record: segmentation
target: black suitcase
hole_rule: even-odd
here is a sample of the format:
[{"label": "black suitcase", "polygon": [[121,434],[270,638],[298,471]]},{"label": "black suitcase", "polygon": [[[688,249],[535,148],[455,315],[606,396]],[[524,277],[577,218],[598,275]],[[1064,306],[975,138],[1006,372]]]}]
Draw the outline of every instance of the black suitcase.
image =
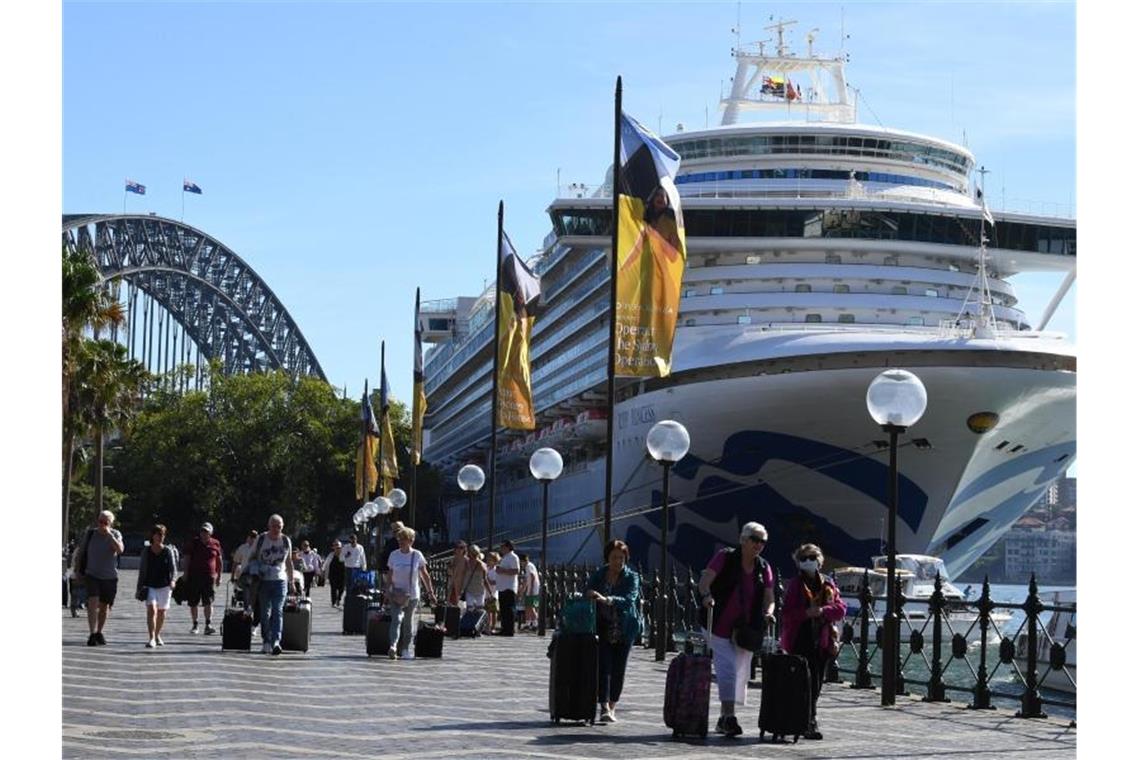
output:
[{"label": "black suitcase", "polygon": [[392,617],[381,608],[372,608],[369,612],[365,631],[366,645],[366,654],[370,657],[374,655],[386,655],[391,645],[389,634]]},{"label": "black suitcase", "polygon": [[419,625],[415,638],[415,658],[441,658],[443,653],[444,635],[444,630],[434,625],[423,622]]},{"label": "black suitcase", "polygon": [[250,651],[252,635],[252,617],[248,615],[244,609],[232,608],[225,611],[222,623],[222,651],[230,650],[237,651]]},{"label": "black suitcase", "polygon": [[307,652],[310,646],[312,625],[312,613],[311,602],[307,599],[290,599],[286,602],[283,612],[282,625],[281,646],[283,650]]},{"label": "black suitcase", "polygon": [[481,608],[477,608],[465,612],[460,620],[459,627],[460,636],[471,637],[475,637],[480,636],[486,620],[486,612]]},{"label": "black suitcase", "polygon": [[370,596],[365,594],[351,594],[344,597],[342,617],[342,634],[347,635],[361,635],[365,633],[366,610],[370,601]]},{"label": "black suitcase", "polygon": [[592,634],[562,634],[555,631],[550,648],[549,708],[551,721],[557,723],[562,720],[587,721],[592,725],[595,721],[598,699],[598,666],[599,648],[597,636]]},{"label": "black suitcase", "polygon": [[812,689],[808,661],[804,656],[779,653],[762,657],[762,690],[758,724],[762,741],[765,732],[772,734],[772,740],[792,735],[794,743],[809,730],[811,718],[811,705]]},{"label": "black suitcase", "polygon": [[445,628],[447,636],[454,639],[458,639],[460,635],[460,623],[462,615],[459,607],[454,605],[437,605],[434,609],[435,621],[437,625],[441,625]]}]

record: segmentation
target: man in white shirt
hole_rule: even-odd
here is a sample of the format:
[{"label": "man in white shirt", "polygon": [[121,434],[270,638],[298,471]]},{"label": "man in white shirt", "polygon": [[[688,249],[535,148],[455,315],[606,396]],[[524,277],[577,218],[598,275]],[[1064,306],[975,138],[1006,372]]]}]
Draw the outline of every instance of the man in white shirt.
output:
[{"label": "man in white shirt", "polygon": [[503,540],[501,544],[501,558],[497,567],[497,584],[499,603],[499,609],[502,621],[500,635],[513,637],[515,624],[515,608],[519,577],[519,560],[513,551],[513,543],[509,540]]},{"label": "man in white shirt", "polygon": [[358,543],[356,534],[350,534],[348,543],[341,548],[341,559],[344,565],[345,581],[344,587],[349,594],[356,593],[352,587],[351,582],[354,570],[367,570],[367,562],[364,547]]},{"label": "man in white shirt", "polygon": [[522,566],[521,574],[522,578],[521,585],[521,591],[524,601],[524,629],[537,630],[539,600],[540,596],[540,578],[535,565],[531,562],[526,554],[520,554],[519,559]]},{"label": "man in white shirt", "polygon": [[311,549],[308,540],[303,540],[301,544],[301,550],[299,555],[304,581],[304,594],[306,598],[310,597],[310,593],[314,577],[319,573],[321,569],[322,559],[319,554]]}]

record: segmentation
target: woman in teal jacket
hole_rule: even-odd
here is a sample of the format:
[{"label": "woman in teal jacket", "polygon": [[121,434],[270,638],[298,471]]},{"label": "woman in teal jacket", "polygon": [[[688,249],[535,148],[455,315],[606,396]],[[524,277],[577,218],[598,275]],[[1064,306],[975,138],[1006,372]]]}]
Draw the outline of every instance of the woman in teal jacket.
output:
[{"label": "woman in teal jacket", "polygon": [[627,660],[634,641],[640,636],[642,629],[640,610],[640,577],[627,566],[629,550],[625,543],[617,539],[607,542],[604,551],[606,563],[592,574],[588,584],[588,595],[597,601],[599,648],[599,722],[613,723],[616,719],[614,711],[623,687]]}]

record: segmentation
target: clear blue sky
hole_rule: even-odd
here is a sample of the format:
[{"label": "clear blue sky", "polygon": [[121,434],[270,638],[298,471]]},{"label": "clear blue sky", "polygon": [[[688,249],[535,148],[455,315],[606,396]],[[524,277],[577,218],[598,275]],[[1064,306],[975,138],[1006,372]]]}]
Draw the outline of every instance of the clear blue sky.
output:
[{"label": "clear blue sky", "polygon": [[[683,123],[692,128],[719,123],[718,94],[733,72],[731,27],[736,23],[737,3],[412,4],[282,3],[111,4],[67,2],[63,14],[63,211],[114,212],[123,208],[123,179],[145,183],[148,195],[128,197],[127,209],[179,217],[183,176],[200,184],[203,196],[187,196],[185,219],[231,247],[263,277],[296,319],[332,383],[359,394],[365,378],[378,380],[380,338],[387,339],[389,376],[396,397],[410,397],[412,305],[417,285],[427,299],[476,294],[493,271],[497,203],[506,202],[506,226],[521,252],[535,250],[550,227],[544,210],[555,196],[556,179],[598,184],[611,156],[613,83],[622,74],[626,109],[652,128]],[[862,91],[861,120],[966,142],[991,172],[986,182],[991,203],[1067,210],[1075,206],[1075,9],[1072,3],[849,3],[845,4],[849,82]],[[770,15],[800,21],[788,37],[800,50],[807,30],[820,27],[816,50],[831,52],[839,46],[840,4],[742,4],[743,40],[763,39]],[[1023,306],[1035,324],[1061,276],[1016,277]],[[1075,336],[1074,289],[1050,326]]]}]

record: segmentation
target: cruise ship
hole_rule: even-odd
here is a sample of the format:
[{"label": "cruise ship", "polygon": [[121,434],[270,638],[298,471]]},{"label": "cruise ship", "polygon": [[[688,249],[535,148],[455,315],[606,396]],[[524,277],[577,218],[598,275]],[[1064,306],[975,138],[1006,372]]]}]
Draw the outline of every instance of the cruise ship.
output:
[{"label": "cruise ship", "polygon": [[[888,437],[869,417],[865,401],[868,384],[885,368],[904,368],[919,376],[929,393],[926,414],[900,437],[898,551],[942,557],[951,579],[963,571],[1014,523],[1075,460],[1076,355],[1066,337],[1045,330],[1049,316],[1075,277],[1076,219],[988,210],[984,204],[981,168],[968,148],[941,139],[858,122],[845,73],[846,56],[831,57],[790,53],[779,23],[776,49],[735,49],[736,72],[720,126],[663,137],[682,159],[676,181],[682,200],[689,249],[670,376],[660,379],[618,379],[615,409],[613,535],[628,542],[635,563],[653,570],[660,555],[662,470],[646,455],[645,435],[657,420],[678,419],[692,435],[691,452],[673,468],[667,544],[672,562],[699,569],[718,546],[736,544],[742,523],[759,520],[771,535],[765,555],[787,571],[793,547],[806,540],[820,544],[830,564],[866,565],[884,550],[888,509]],[[573,185],[548,206],[552,229],[529,265],[541,276],[543,305],[533,330],[531,361],[537,430],[498,432],[495,538],[510,537],[537,556],[543,492],[528,472],[528,456],[541,445],[558,449],[567,467],[550,487],[549,562],[600,562],[605,479],[611,171],[598,188]],[[434,344],[425,361],[428,408],[425,458],[451,482],[462,464],[489,462],[494,285],[480,295],[426,303],[420,316],[425,341]],[[1035,326],[1020,308],[1009,278],[1025,271],[1067,275],[1047,313]],[[468,499],[456,488],[443,499],[448,535],[487,541],[488,497],[485,486],[470,518]]]}]

